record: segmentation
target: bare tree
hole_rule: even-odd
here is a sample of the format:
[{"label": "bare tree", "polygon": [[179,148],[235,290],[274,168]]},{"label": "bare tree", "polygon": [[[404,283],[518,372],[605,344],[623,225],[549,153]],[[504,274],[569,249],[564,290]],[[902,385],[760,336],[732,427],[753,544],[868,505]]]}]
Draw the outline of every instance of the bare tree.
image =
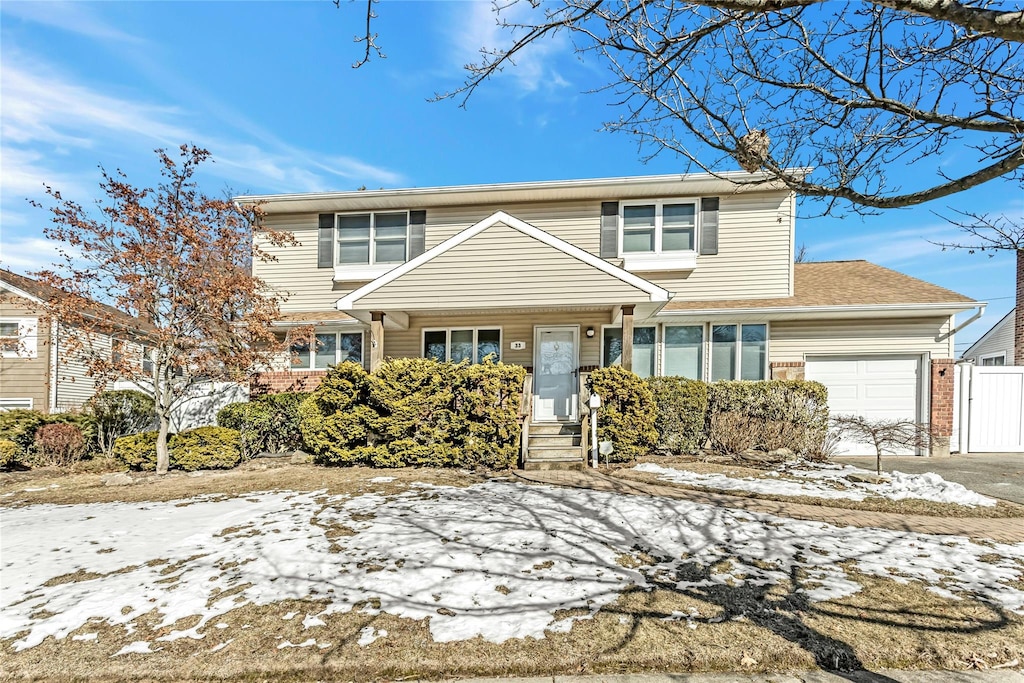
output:
[{"label": "bare tree", "polygon": [[[737,184],[775,182],[823,202],[825,213],[837,207],[863,212],[921,204],[998,179],[1021,182],[1024,163],[1024,67],[1020,45],[1024,37],[1024,11],[985,0],[970,2],[919,0],[867,0],[863,2],[825,2],[821,0],[594,0],[494,0],[495,11],[508,43],[503,47],[485,46],[462,87],[438,97],[466,98],[486,80],[509,67],[532,45],[566,33],[584,61],[593,58],[611,71],[604,89],[615,93],[619,116],[605,124],[607,129],[637,135],[649,157],[669,150],[685,160],[686,166],[713,173],[734,164],[757,174]],[[888,175],[889,168],[915,164],[917,186],[905,189]],[[367,0],[366,52],[360,66],[377,46],[370,28],[373,0]],[[955,175],[948,175],[941,165],[957,153],[964,162]],[[516,21],[508,19],[511,6],[517,6]]]},{"label": "bare tree", "polygon": [[806,244],[805,243],[801,243],[796,252],[794,259],[794,263],[803,263],[809,261],[809,256]]},{"label": "bare tree", "polygon": [[920,424],[911,420],[891,419],[881,419],[873,420],[855,415],[842,415],[831,418],[832,428],[839,437],[848,436],[871,443],[876,451],[876,474],[881,475],[881,461],[884,452],[893,453],[897,450],[912,449],[928,449],[932,441],[931,431],[928,425]]},{"label": "bare tree", "polygon": [[[211,198],[200,191],[192,175],[211,156],[207,150],[182,144],[178,160],[157,149],[163,181],[155,188],[138,188],[129,183],[125,174],[104,172],[101,188],[106,199],[98,201],[98,216],[48,186],[49,204],[32,203],[51,212],[52,223],[43,229],[46,236],[79,252],[74,256],[64,253],[64,263],[36,275],[60,293],[46,303],[48,314],[77,330],[62,350],[65,358],[79,360],[100,385],[122,378],[140,386],[154,398],[159,430],[157,445],[157,473],[166,473],[169,463],[167,444],[171,413],[197,384],[217,380],[244,380],[257,366],[268,363],[282,345],[270,325],[278,316],[278,301],[251,272],[252,258],[272,258],[253,243],[253,231],[263,216],[259,206],[240,207],[228,199]],[[125,326],[125,312],[139,320],[139,335],[110,344],[102,341]],[[294,244],[294,237],[289,233],[264,229],[262,235],[269,244]]]},{"label": "bare tree", "polygon": [[969,212],[960,212],[956,218],[947,218],[965,233],[964,241],[950,242],[934,242],[944,249],[966,250],[970,253],[984,253],[993,258],[998,252],[1013,251],[1016,255],[1016,278],[1014,330],[1014,366],[1024,366],[1024,224],[1012,220],[1004,215],[993,215]]}]

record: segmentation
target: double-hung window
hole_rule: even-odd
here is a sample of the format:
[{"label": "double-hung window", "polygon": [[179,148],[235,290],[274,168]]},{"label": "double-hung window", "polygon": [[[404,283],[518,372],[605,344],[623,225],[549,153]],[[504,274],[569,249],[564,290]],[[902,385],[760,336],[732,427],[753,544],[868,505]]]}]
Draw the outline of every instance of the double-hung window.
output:
[{"label": "double-hung window", "polygon": [[664,375],[682,377],[699,380],[703,378],[703,361],[704,325],[689,325],[685,326],[665,325],[663,333]]},{"label": "double-hung window", "polygon": [[695,252],[696,246],[697,200],[686,200],[662,200],[644,203],[623,203],[621,209],[621,224],[622,228],[621,253],[624,257],[631,254],[643,254],[656,255],[664,253]]},{"label": "double-hung window", "polygon": [[0,320],[0,356],[7,358],[37,358],[37,334],[38,320],[34,318],[6,318]]},{"label": "double-hung window", "polygon": [[763,324],[712,324],[711,329],[711,381],[726,380],[762,380],[766,378],[767,370],[767,326]]},{"label": "double-hung window", "polygon": [[1006,362],[1006,354],[1004,353],[980,356],[980,366],[1004,366]]},{"label": "double-hung window", "polygon": [[337,216],[336,243],[336,265],[341,266],[358,266],[387,265],[404,263],[407,259],[409,222],[408,211],[400,212],[378,212],[354,214],[341,214]]},{"label": "double-hung window", "polygon": [[293,343],[290,348],[292,360],[291,368],[295,370],[325,370],[330,366],[349,361],[363,364],[362,352],[363,332],[341,333],[319,333],[314,336],[312,349],[309,341],[304,340]]},{"label": "double-hung window", "polygon": [[[640,377],[649,377],[655,374],[656,327],[652,326],[634,327],[633,338],[632,371]],[[602,355],[602,367],[622,364],[622,327],[604,327],[603,332]]]},{"label": "double-hung window", "polygon": [[464,361],[479,363],[488,357],[495,361],[501,361],[501,329],[494,329],[441,329],[425,330],[423,334],[423,356],[443,362],[449,361],[457,363]]}]

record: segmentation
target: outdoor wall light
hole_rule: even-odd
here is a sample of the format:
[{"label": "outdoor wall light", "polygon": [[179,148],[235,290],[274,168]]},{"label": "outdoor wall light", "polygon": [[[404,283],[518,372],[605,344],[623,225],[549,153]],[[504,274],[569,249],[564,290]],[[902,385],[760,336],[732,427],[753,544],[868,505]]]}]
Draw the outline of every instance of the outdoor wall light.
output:
[{"label": "outdoor wall light", "polygon": [[595,335],[595,329],[592,327],[588,327],[586,330],[586,336],[589,338],[593,338]]}]

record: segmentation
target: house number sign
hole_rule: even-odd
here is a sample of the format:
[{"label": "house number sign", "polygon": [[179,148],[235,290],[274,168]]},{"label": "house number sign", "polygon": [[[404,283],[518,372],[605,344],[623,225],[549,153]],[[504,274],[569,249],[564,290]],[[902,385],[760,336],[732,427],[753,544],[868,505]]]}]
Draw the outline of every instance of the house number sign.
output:
[{"label": "house number sign", "polygon": [[510,350],[524,350],[526,347],[526,342],[522,341],[511,341],[510,344]]}]

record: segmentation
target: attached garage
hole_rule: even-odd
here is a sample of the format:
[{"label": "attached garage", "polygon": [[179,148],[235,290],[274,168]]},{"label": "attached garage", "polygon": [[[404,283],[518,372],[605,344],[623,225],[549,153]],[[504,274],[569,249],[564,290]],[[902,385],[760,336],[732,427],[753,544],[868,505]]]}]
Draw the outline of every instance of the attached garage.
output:
[{"label": "attached garage", "polygon": [[[805,379],[821,382],[828,390],[829,407],[831,415],[856,415],[871,419],[902,419],[922,422],[922,397],[924,393],[922,366],[924,357],[917,355],[864,355],[860,356],[829,356],[807,357],[805,368]],[[874,447],[869,443],[844,440],[838,445],[837,454],[860,455],[874,455]]]}]

